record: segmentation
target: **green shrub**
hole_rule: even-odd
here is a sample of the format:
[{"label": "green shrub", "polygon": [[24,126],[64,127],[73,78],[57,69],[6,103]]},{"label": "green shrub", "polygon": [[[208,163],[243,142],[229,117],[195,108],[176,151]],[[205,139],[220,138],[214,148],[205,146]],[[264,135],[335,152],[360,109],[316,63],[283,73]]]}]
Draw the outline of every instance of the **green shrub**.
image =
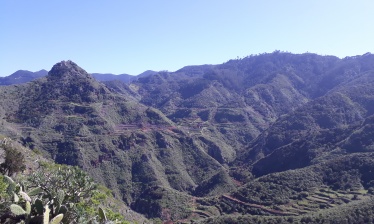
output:
[{"label": "green shrub", "polygon": [[0,145],[0,146],[5,152],[5,156],[4,161],[0,166],[0,173],[4,175],[12,176],[14,174],[22,171],[26,168],[25,164],[25,160],[23,154],[17,150],[18,149],[12,147],[11,145],[4,144]]}]

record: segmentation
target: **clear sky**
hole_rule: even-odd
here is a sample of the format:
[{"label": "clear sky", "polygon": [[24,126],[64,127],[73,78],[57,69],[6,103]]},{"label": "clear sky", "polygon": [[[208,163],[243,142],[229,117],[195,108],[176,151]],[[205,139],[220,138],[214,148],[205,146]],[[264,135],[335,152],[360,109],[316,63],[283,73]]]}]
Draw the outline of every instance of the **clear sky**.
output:
[{"label": "clear sky", "polygon": [[6,76],[20,69],[35,71],[42,69],[49,70],[56,63],[62,60],[72,60],[89,72],[121,74],[125,73],[136,75],[146,70],[165,70],[174,71],[186,65],[217,64],[239,57],[278,50],[299,53],[309,52],[340,57],[359,55],[369,52],[374,53],[374,0],[230,0],[18,0],[0,0],[0,76]]}]

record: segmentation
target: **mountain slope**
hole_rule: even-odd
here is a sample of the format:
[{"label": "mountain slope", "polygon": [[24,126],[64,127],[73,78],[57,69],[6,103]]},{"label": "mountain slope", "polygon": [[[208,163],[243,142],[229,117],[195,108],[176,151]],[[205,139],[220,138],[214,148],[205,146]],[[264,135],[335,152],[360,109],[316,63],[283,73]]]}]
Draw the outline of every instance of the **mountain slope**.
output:
[{"label": "mountain slope", "polygon": [[[190,132],[198,135],[202,133],[212,139],[216,139],[217,145],[225,154],[234,156],[244,148],[248,148],[248,144],[257,137],[282,115],[290,113],[301,106],[318,97],[322,96],[335,87],[356,77],[358,72],[363,72],[372,69],[370,56],[359,58],[349,58],[342,60],[332,56],[321,56],[313,54],[304,54],[298,55],[275,52],[276,53],[253,56],[238,60],[232,60],[226,63],[218,65],[189,66],[181,69],[174,73],[160,73],[147,78],[140,79],[131,84],[142,98],[141,102],[147,105],[155,107],[162,111],[166,116],[176,123],[189,128]],[[233,162],[230,156],[223,159],[228,163]]]},{"label": "mountain slope", "polygon": [[[374,72],[370,70],[359,75],[352,80],[348,80],[330,91],[325,95],[310,102],[291,113],[282,117],[276,122],[256,140],[251,143],[248,150],[244,152],[247,156],[241,157],[254,162],[254,172],[259,175],[287,169],[292,169],[309,165],[319,157],[328,157],[330,151],[336,154],[336,150],[345,152],[345,149],[340,142],[344,140],[361,128],[361,124],[373,115],[373,90]],[[269,166],[269,170],[263,166]]]},{"label": "mountain slope", "polygon": [[[240,184],[247,182],[252,183],[251,178],[263,176],[268,174],[306,167],[316,164],[331,163],[334,167],[338,162],[333,159],[352,153],[360,153],[361,158],[370,157],[372,142],[370,138],[373,107],[373,98],[374,56],[370,54],[340,60],[334,57],[323,57],[309,54],[301,55],[281,54],[275,53],[230,62],[215,66],[189,67],[175,73],[165,73],[154,76],[146,80],[142,79],[133,84],[139,85],[139,94],[143,96],[142,102],[157,107],[176,123],[191,125],[197,119],[206,119],[201,125],[205,139],[208,136],[215,141],[217,147],[229,152],[235,152],[235,161],[229,161],[230,173]],[[349,179],[350,185],[349,189],[366,189],[370,188],[366,181],[355,181],[363,174],[356,173],[357,168],[353,168],[346,164],[338,166],[342,173],[334,174]],[[334,175],[330,175],[323,181],[310,180],[311,187],[304,189],[311,194],[315,194],[313,188],[346,188],[343,180],[333,182]],[[218,201],[212,202],[218,210],[230,213],[240,209],[235,204],[230,206],[223,195]],[[241,204],[253,203],[254,192],[244,196],[233,195],[233,200],[239,200]],[[255,208],[270,193],[263,182],[255,185],[262,196]],[[292,190],[283,187],[288,183],[279,184],[280,191],[275,194],[282,198],[293,195]],[[371,169],[372,162],[368,161],[366,167],[359,172],[365,173]],[[274,207],[280,199],[270,197],[269,204]],[[254,187],[250,184],[239,188],[246,192]],[[307,170],[304,175],[314,177],[313,171]],[[269,208],[263,208],[271,214],[278,214]],[[253,111],[243,115],[240,110]],[[242,214],[248,213],[250,210],[240,210]],[[272,175],[269,181],[277,182]],[[202,205],[206,205],[206,201],[202,200]],[[347,162],[353,158],[347,157]],[[223,146],[230,145],[228,149]],[[222,207],[216,205],[222,203]]]},{"label": "mountain slope", "polygon": [[373,132],[374,102],[374,55],[369,54],[341,59],[331,56],[274,52],[230,61],[220,65],[187,66],[173,73],[163,72],[140,78],[128,84],[118,81],[98,82],[73,62],[67,61],[56,64],[46,77],[22,85],[4,86],[0,88],[0,133],[17,138],[32,149],[39,149],[48,157],[59,163],[78,165],[89,172],[94,178],[112,189],[116,197],[122,199],[135,210],[153,218],[186,222],[193,220],[230,214],[260,216],[285,216],[297,219],[331,211],[329,207],[338,207],[355,203],[370,206],[373,189],[373,142],[371,136]]},{"label": "mountain slope", "polygon": [[[179,191],[195,194],[195,189],[203,183],[218,174],[224,177],[220,183],[227,183],[223,185],[218,185],[212,190],[201,186],[199,190],[207,194],[215,194],[232,189],[234,186],[225,169],[219,162],[208,154],[203,147],[204,142],[196,138],[192,138],[156,109],[142,105],[130,94],[113,92],[104,85],[96,81],[88,74],[74,63],[70,61],[64,61],[55,65],[45,78],[19,86],[9,86],[2,89],[3,128],[1,132],[13,137],[21,136],[24,142],[32,148],[42,149],[48,157],[59,163],[78,165],[87,171],[98,181],[105,184],[112,189],[117,197],[122,199],[138,211],[144,210],[143,201],[152,196],[152,192],[164,189],[162,195],[172,191],[179,198]],[[176,209],[176,207],[161,207],[162,200],[159,204],[147,214],[151,217],[159,217],[164,209]],[[175,218],[183,218],[183,214],[174,213]],[[8,96],[12,92],[12,97]],[[183,203],[178,206],[183,207]]]}]

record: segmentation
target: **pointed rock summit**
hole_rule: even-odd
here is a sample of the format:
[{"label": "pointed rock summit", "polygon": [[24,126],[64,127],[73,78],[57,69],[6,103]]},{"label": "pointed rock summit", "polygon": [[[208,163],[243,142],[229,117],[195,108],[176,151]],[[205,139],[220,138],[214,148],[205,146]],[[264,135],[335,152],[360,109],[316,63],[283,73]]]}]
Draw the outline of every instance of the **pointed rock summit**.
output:
[{"label": "pointed rock summit", "polygon": [[48,74],[46,82],[43,86],[43,97],[50,99],[59,99],[65,101],[70,101],[79,103],[84,102],[93,102],[104,97],[105,94],[109,92],[105,87],[98,82],[89,74],[75,63],[69,60],[67,61],[62,61],[54,65]]},{"label": "pointed rock summit", "polygon": [[56,77],[70,76],[75,77],[79,76],[82,77],[88,78],[92,78],[86,71],[77,65],[77,64],[70,60],[66,60],[68,61],[62,61],[58,63],[53,66],[49,73],[49,76]]}]

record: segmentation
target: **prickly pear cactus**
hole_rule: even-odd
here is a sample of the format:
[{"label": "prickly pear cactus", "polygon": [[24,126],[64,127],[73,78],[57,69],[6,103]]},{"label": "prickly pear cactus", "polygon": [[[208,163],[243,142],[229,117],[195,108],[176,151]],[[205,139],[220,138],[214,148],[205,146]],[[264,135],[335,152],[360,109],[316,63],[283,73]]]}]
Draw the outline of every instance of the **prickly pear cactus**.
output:
[{"label": "prickly pear cactus", "polygon": [[20,206],[16,204],[12,204],[11,206],[10,204],[10,209],[13,214],[18,216],[19,215],[23,215],[28,213]]},{"label": "prickly pear cactus", "polygon": [[51,224],[59,224],[62,220],[64,215],[62,214],[60,214],[56,216],[48,223]]},{"label": "prickly pear cactus", "polygon": [[26,211],[25,209],[26,213],[26,214],[30,215],[31,211],[31,203],[28,201],[26,201]]},{"label": "prickly pear cactus", "polygon": [[35,196],[40,194],[44,192],[40,187],[35,187],[37,188],[34,188],[28,191],[28,195],[31,196]]},{"label": "prickly pear cactus", "polygon": [[43,214],[43,224],[49,224],[49,216],[50,210],[47,204],[45,207],[45,210]]},{"label": "prickly pear cactus", "polygon": [[31,201],[31,199],[28,194],[22,191],[19,192],[19,193],[22,198],[26,201],[32,202]]},{"label": "prickly pear cactus", "polygon": [[16,183],[13,180],[13,179],[8,176],[4,175],[4,178],[5,180],[8,184],[8,188],[7,190],[8,194],[11,194],[15,192],[17,187]]},{"label": "prickly pear cactus", "polygon": [[63,202],[65,197],[65,192],[62,190],[58,190],[56,200],[57,198],[57,202],[60,206]]},{"label": "prickly pear cactus", "polygon": [[100,221],[103,222],[107,221],[106,215],[104,211],[100,206],[98,210]]},{"label": "prickly pear cactus", "polygon": [[36,199],[33,205],[36,210],[38,215],[43,215],[43,204],[41,200],[40,199]]}]

